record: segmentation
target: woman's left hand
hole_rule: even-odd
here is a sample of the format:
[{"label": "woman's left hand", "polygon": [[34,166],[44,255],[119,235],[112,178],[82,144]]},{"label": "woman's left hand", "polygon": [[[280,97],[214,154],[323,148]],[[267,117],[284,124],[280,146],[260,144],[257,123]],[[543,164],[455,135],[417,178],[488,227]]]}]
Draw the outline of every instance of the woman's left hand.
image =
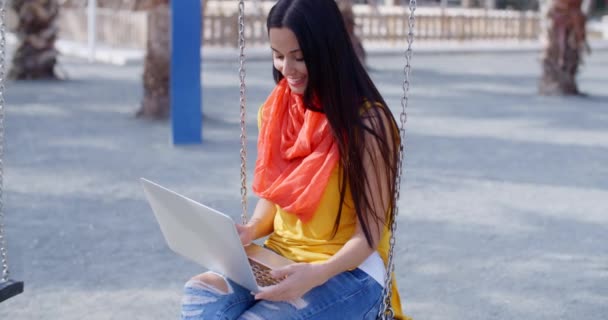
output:
[{"label": "woman's left hand", "polygon": [[323,269],[322,265],[306,263],[295,263],[279,269],[273,270],[270,274],[277,279],[285,279],[275,285],[265,287],[255,295],[255,299],[259,299],[274,301],[290,301],[300,298],[312,289],[325,283],[328,279]]}]

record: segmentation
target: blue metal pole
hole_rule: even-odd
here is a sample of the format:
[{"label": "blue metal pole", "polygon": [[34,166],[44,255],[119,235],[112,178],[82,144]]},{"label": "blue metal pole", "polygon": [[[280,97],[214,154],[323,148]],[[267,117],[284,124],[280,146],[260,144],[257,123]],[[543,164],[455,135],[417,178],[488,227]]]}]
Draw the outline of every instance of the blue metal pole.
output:
[{"label": "blue metal pole", "polygon": [[171,64],[170,87],[172,133],[173,144],[200,144],[202,140],[202,118],[201,99],[202,95],[201,82],[201,53],[202,12],[200,0],[171,0],[171,18]]}]

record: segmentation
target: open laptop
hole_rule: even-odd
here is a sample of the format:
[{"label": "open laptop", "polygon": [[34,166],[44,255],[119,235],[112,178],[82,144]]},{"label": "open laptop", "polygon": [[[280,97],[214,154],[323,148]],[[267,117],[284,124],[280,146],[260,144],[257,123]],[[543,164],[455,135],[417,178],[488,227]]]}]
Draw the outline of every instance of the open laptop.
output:
[{"label": "open laptop", "polygon": [[210,270],[221,274],[253,292],[259,292],[260,288],[278,282],[267,273],[272,269],[279,268],[293,262],[269,250],[254,244],[244,247],[241,242],[234,222],[230,217],[224,214],[143,178],[141,180],[147,198],[158,222],[163,235],[170,249]]}]

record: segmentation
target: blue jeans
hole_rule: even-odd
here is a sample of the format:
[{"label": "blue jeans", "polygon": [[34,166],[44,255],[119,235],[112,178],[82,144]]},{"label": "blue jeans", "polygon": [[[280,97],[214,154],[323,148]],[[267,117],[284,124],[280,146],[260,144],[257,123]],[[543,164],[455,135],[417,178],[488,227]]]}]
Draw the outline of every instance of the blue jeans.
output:
[{"label": "blue jeans", "polygon": [[228,293],[224,293],[198,280],[192,280],[185,284],[181,319],[185,320],[206,319],[228,320],[239,319],[245,320],[290,319],[326,319],[330,320],[343,319],[361,320],[375,319],[379,309],[382,287],[371,277],[359,269],[355,269],[335,276],[322,285],[314,288],[297,301],[283,302],[277,302],[262,300],[256,301],[250,291],[227,278]]}]

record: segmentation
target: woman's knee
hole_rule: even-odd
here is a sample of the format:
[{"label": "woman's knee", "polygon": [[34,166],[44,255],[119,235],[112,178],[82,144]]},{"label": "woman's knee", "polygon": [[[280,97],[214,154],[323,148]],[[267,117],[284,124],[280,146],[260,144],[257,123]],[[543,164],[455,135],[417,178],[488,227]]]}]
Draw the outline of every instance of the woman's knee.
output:
[{"label": "woman's knee", "polygon": [[225,278],[217,273],[211,272],[206,272],[195,276],[187,282],[186,287],[203,289],[210,290],[216,292],[220,294],[228,294],[230,291],[229,285]]},{"label": "woman's knee", "polygon": [[246,310],[254,303],[253,297],[248,290],[242,287],[218,274],[212,272],[208,272],[196,276],[189,280],[184,289],[184,294],[182,298],[182,319],[194,320],[195,319],[235,319]]}]

